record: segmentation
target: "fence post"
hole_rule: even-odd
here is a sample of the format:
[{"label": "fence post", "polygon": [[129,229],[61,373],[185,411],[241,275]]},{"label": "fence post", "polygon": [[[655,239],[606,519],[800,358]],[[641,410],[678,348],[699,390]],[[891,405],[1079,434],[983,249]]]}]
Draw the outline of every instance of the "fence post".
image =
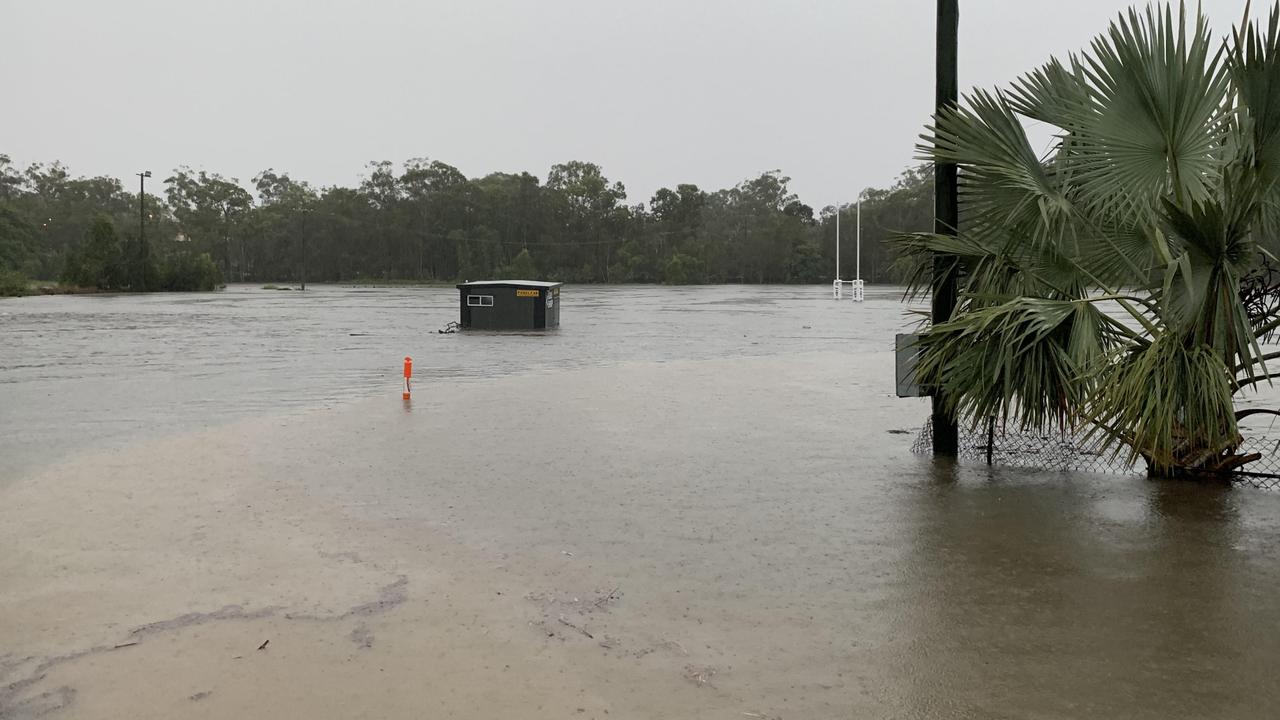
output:
[{"label": "fence post", "polygon": [[986,453],[986,461],[988,466],[993,465],[994,435],[995,419],[994,416],[989,418],[988,427],[988,433]]}]

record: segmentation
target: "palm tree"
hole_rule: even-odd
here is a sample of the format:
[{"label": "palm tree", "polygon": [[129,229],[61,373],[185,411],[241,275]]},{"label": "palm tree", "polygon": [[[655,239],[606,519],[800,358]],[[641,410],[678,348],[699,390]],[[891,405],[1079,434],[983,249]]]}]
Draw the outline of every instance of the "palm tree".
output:
[{"label": "palm tree", "polygon": [[[1154,7],[1122,14],[1083,54],[1049,62],[1001,91],[976,91],[936,117],[920,148],[928,159],[957,163],[960,172],[961,224],[959,235],[914,234],[898,237],[900,252],[917,261],[939,252],[955,259],[961,279],[961,300],[950,319],[926,330],[917,371],[922,384],[940,386],[955,417],[974,426],[992,417],[1022,429],[1081,431],[1102,439],[1111,452],[1145,460],[1152,474],[1222,474],[1257,457],[1241,454],[1234,398],[1270,377],[1259,341],[1280,327],[1274,302],[1247,302],[1240,289],[1263,268],[1280,217],[1280,9],[1277,4],[1265,26],[1243,21],[1227,40],[1215,42],[1202,14],[1189,22],[1185,8]],[[1029,120],[1057,129],[1052,149],[1043,158],[1034,151],[1023,128]],[[913,292],[924,291],[929,266],[920,261]]]}]

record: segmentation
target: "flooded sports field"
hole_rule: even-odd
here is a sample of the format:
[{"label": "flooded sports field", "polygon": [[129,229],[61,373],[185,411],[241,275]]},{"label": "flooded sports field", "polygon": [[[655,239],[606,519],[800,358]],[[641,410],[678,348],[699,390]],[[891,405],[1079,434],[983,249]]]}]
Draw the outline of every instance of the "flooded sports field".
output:
[{"label": "flooded sports field", "polygon": [[[1113,476],[938,464],[909,452],[928,401],[894,397],[893,335],[912,324],[896,289],[870,289],[866,304],[831,301],[828,287],[565,287],[558,331],[525,334],[435,333],[459,312],[453,288],[314,288],[304,294],[235,286],[219,294],[23,298],[0,303],[0,718],[1042,718],[1260,718],[1280,716],[1280,493]],[[401,359],[414,357],[413,401],[400,400]]]}]

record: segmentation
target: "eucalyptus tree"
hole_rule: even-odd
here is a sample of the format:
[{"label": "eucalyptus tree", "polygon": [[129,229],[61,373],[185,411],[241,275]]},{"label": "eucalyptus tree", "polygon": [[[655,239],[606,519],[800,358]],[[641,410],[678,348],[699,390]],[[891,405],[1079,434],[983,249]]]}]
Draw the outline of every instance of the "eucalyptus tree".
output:
[{"label": "eucalyptus tree", "polygon": [[272,167],[254,176],[254,185],[260,202],[249,215],[248,223],[256,240],[252,248],[254,275],[282,279],[301,279],[305,284],[305,272],[308,235],[315,231],[314,223],[307,225],[318,201],[318,192],[308,183],[294,180],[287,172],[277,173]]},{"label": "eucalyptus tree", "polygon": [[556,255],[558,270],[571,280],[597,278],[607,281],[612,252],[620,230],[628,218],[625,187],[621,182],[611,181],[605,176],[600,166],[589,162],[572,161],[551,166],[544,189],[551,235],[559,237]]},{"label": "eucalyptus tree", "polygon": [[9,155],[0,152],[0,201],[14,200],[22,191],[23,177],[13,165]]},{"label": "eucalyptus tree", "polygon": [[[245,278],[251,271],[241,227],[253,206],[253,198],[234,178],[228,179],[218,174],[181,167],[165,180],[167,200],[179,225],[181,233],[201,251],[222,259],[225,278],[229,281]],[[240,241],[239,254],[233,247],[233,240],[238,237]]]},{"label": "eucalyptus tree", "polygon": [[447,163],[422,159],[411,159],[404,164],[404,172],[399,178],[407,210],[405,222],[412,231],[412,245],[416,277],[436,279],[452,276],[456,269],[456,247],[446,239],[450,230],[467,226],[468,180],[462,172]]},{"label": "eucalyptus tree", "polygon": [[[1000,91],[974,91],[958,106],[936,116],[922,147],[928,159],[958,163],[961,183],[961,225],[958,237],[916,233],[898,238],[900,252],[917,259],[939,252],[954,258],[962,273],[962,300],[949,320],[930,327],[923,336],[919,370],[921,382],[942,387],[956,416],[975,425],[991,418],[1026,429],[1075,429],[1100,437],[1113,452],[1144,459],[1153,474],[1220,474],[1254,458],[1241,453],[1235,399],[1271,375],[1258,339],[1280,328],[1272,303],[1246,304],[1240,288],[1264,266],[1280,217],[1280,5],[1264,25],[1243,21],[1226,40],[1215,40],[1202,14],[1161,6],[1123,12],[1085,52],[1041,66]],[[1023,127],[1028,120],[1055,129],[1055,142],[1044,157],[1036,153]]]}]

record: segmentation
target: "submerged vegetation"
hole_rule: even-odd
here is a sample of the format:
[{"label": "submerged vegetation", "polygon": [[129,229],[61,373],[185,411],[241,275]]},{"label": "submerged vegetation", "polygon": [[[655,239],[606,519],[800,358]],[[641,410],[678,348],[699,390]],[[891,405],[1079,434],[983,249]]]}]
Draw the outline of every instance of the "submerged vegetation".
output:
[{"label": "submerged vegetation", "polygon": [[[1204,18],[1165,6],[1121,15],[1085,54],[1046,64],[998,92],[976,91],[936,118],[924,148],[929,159],[958,164],[961,187],[960,235],[911,234],[897,239],[902,253],[922,261],[936,252],[951,256],[960,275],[962,298],[950,320],[929,328],[921,341],[920,380],[942,388],[952,413],[974,426],[991,417],[1027,430],[1071,429],[1102,437],[1111,451],[1145,461],[1152,473],[1166,475],[1220,475],[1255,459],[1238,451],[1241,441],[1234,400],[1273,375],[1259,341],[1280,326],[1269,263],[1280,223],[1280,8],[1273,8],[1268,24],[1243,24],[1224,43],[1215,41]],[[1028,119],[1057,129],[1057,141],[1047,158],[1035,154],[1022,127]],[[916,288],[922,291],[928,268],[922,263]]]},{"label": "submerged vegetation", "polygon": [[[688,183],[658,190],[646,203],[630,204],[624,187],[592,163],[570,162],[552,166],[545,181],[527,172],[468,178],[447,163],[417,159],[396,166],[389,162],[370,163],[359,186],[318,188],[271,169],[258,174],[249,188],[216,173],[180,168],[163,181],[163,197],[146,196],[146,248],[138,244],[138,198],[113,177],[73,178],[61,163],[35,164],[21,171],[0,154],[0,266],[36,277],[62,277],[96,287],[153,288],[152,277],[211,279],[211,263],[226,281],[271,283],[307,281],[435,281],[520,275],[575,282],[641,282],[678,284],[713,282],[827,282],[835,269],[835,207],[815,211],[790,191],[788,177],[771,171],[727,189],[708,192]],[[911,168],[890,188],[863,191],[863,277],[873,282],[897,280],[885,240],[891,232],[928,229],[931,222],[931,174]],[[840,208],[845,248],[852,250],[854,206]],[[106,219],[114,229],[116,240],[95,236],[98,219]],[[842,277],[854,276],[854,253],[844,252]]]},{"label": "submerged vegetation", "polygon": [[120,243],[113,224],[105,218],[98,218],[91,226],[86,240],[77,248],[68,252],[61,277],[62,282],[75,287],[96,289],[106,291],[175,291],[212,290],[222,284],[220,272],[207,253],[171,252],[159,260],[150,254],[148,245],[136,242],[127,248]]},{"label": "submerged vegetation", "polygon": [[26,276],[19,272],[10,270],[4,270],[0,269],[0,297],[15,296],[19,296],[31,294],[31,290],[32,283]]},{"label": "submerged vegetation", "polygon": [[[36,292],[29,277],[59,278],[64,285],[56,291],[118,291],[211,290],[222,284],[221,273],[210,256],[171,234],[141,238],[135,233],[121,238],[118,227],[138,228],[137,197],[124,192],[118,181],[104,178],[71,179],[60,166],[31,168],[24,176],[13,171],[8,157],[0,154],[0,296],[24,295]],[[154,223],[156,211],[148,219]]]}]

